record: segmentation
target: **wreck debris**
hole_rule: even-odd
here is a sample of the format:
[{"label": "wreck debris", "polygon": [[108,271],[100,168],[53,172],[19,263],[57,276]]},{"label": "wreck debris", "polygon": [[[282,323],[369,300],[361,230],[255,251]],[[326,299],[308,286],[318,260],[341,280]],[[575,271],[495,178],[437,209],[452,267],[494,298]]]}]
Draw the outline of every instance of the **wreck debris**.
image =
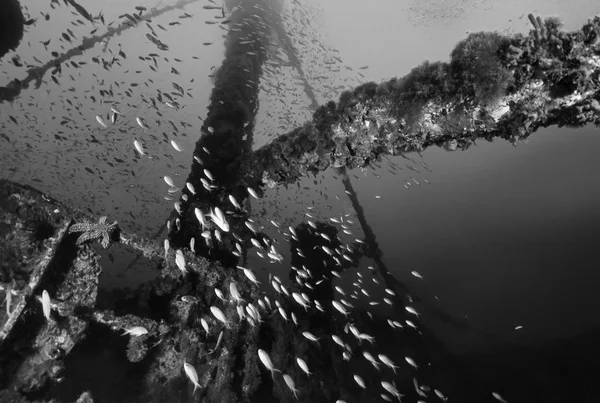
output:
[{"label": "wreck debris", "polygon": [[[4,297],[6,304],[6,310],[0,310],[0,347],[12,333],[14,327],[28,304],[40,305],[35,298],[41,293],[40,284],[55,257],[59,245],[67,232],[70,221],[61,211],[60,206],[30,187],[19,186],[6,181],[0,181],[0,216],[3,224],[0,229],[0,254],[1,258],[0,294],[4,293]],[[53,231],[54,235],[43,240],[43,244],[31,243],[31,231],[37,232],[38,228],[34,224],[39,217],[43,217],[43,231],[47,236],[49,231],[46,225],[51,222],[57,230]]]}]

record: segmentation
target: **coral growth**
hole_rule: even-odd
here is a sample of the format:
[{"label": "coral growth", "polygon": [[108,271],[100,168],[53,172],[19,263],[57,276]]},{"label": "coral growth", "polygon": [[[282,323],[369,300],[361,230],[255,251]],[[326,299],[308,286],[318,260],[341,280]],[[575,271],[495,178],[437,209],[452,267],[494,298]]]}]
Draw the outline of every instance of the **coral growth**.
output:
[{"label": "coral growth", "polygon": [[466,39],[458,43],[451,54],[450,70],[454,81],[453,86],[459,94],[469,97],[473,97],[473,102],[477,104],[487,104],[492,103],[505,95],[507,88],[511,85],[512,75],[510,71],[503,66],[499,58],[499,50],[509,41],[506,37],[494,32],[479,32],[470,34]]}]

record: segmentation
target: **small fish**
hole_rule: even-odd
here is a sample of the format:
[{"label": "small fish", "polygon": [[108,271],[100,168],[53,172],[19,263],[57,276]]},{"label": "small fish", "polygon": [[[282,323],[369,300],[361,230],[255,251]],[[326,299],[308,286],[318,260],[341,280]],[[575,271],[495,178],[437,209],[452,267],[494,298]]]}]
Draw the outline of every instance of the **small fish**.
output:
[{"label": "small fish", "polygon": [[213,306],[212,305],[210,309],[212,313],[219,321],[220,321],[227,325],[230,323],[227,319],[224,314],[218,307]]},{"label": "small fish", "polygon": [[426,398],[427,396],[418,384],[418,382],[416,378],[413,378],[413,383],[415,390],[420,397]]},{"label": "small fish", "polygon": [[409,326],[415,329],[416,331],[417,327],[413,322],[409,320],[405,320],[405,323]]},{"label": "small fish", "polygon": [[280,294],[282,291],[280,287],[279,283],[274,280],[272,280],[271,283],[274,289]]},{"label": "small fish", "polygon": [[259,197],[255,190],[249,187],[248,186],[247,190],[250,195],[256,199],[259,199]]},{"label": "small fish", "polygon": [[201,324],[205,331],[206,331],[206,335],[208,335],[210,334],[208,322],[203,318],[201,320]]},{"label": "small fish", "polygon": [[167,176],[164,176],[164,180],[167,184],[168,185],[172,187],[175,187],[174,183],[171,177]]},{"label": "small fish", "polygon": [[251,238],[251,243],[256,247],[259,249],[263,249],[263,247],[257,239],[253,238]]},{"label": "small fish", "polygon": [[231,282],[230,285],[230,294],[233,300],[238,303],[243,302],[243,300],[237,288],[237,286],[235,282]]},{"label": "small fish", "polygon": [[414,360],[413,359],[409,357],[405,357],[406,362],[410,365],[414,367],[416,369],[418,369],[418,367]]},{"label": "small fish", "polygon": [[195,195],[196,193],[194,186],[189,182],[186,182],[186,186],[188,190],[189,190],[191,194],[192,192],[192,195]]},{"label": "small fish", "polygon": [[308,366],[304,360],[300,358],[296,358],[297,363],[304,372],[309,376],[313,373],[311,371],[310,373]]},{"label": "small fish", "polygon": [[237,267],[242,269],[247,278],[256,285],[258,286],[260,283],[256,278],[253,272],[250,270],[246,268],[240,267],[242,266],[237,266]]},{"label": "small fish", "polygon": [[204,169],[203,171],[205,175],[210,181],[214,181],[214,178],[210,171],[208,169]]},{"label": "small fish", "polygon": [[140,326],[135,326],[137,327],[132,327],[128,329],[124,329],[124,333],[121,335],[126,335],[128,334],[132,336],[141,336],[147,334],[148,334],[148,330],[144,327]]},{"label": "small fish", "polygon": [[255,235],[258,232],[250,222],[246,221],[245,224],[248,229],[250,229]]},{"label": "small fish", "polygon": [[276,372],[282,372],[275,368],[268,354],[264,350],[260,349],[258,349],[258,354],[259,358],[265,367],[271,372],[273,380],[274,380],[275,371]]},{"label": "small fish", "polygon": [[290,390],[292,391],[295,398],[298,399],[297,393],[298,391],[299,390],[295,388],[295,384],[290,375],[284,374],[283,377],[285,382]]},{"label": "small fish", "polygon": [[176,251],[176,260],[175,258],[176,264],[183,274],[187,273],[187,271],[185,265],[185,258],[181,249],[180,249]]},{"label": "small fish", "polygon": [[225,301],[224,295],[222,291],[220,289],[216,288],[214,289],[216,296],[217,294],[217,297],[223,301]]},{"label": "small fish", "polygon": [[310,306],[311,305],[308,305],[306,301],[302,298],[300,294],[294,292],[293,294],[292,292],[292,296],[295,301],[303,307],[305,308],[305,311],[307,311]]},{"label": "small fish", "polygon": [[379,369],[379,365],[380,365],[371,354],[367,351],[363,351],[363,355],[378,371]]},{"label": "small fish", "polygon": [[171,140],[171,144],[176,151],[180,152],[184,151],[183,150],[178,143],[173,140]]},{"label": "small fish", "polygon": [[[43,313],[45,318],[49,321],[51,320],[51,315],[50,317],[51,311],[51,301],[48,292],[45,290],[43,290],[42,295],[40,299],[41,304],[42,302],[42,307]],[[12,295],[10,292],[7,293]]]},{"label": "small fish", "polygon": [[144,122],[141,117],[136,117],[136,121],[139,126],[143,129],[147,129],[147,127],[144,123]]},{"label": "small fish", "polygon": [[207,191],[212,192],[213,187],[212,187],[206,179],[202,178],[200,178],[200,180],[203,186]]},{"label": "small fish", "polygon": [[418,317],[419,316],[421,315],[413,308],[414,307],[408,306],[404,308],[407,309],[405,310],[412,314]]},{"label": "small fish", "polygon": [[382,363],[383,363],[392,369],[393,369],[395,375],[396,372],[396,369],[400,367],[394,365],[393,361],[388,357],[384,355],[380,354],[379,353],[378,357]]},{"label": "small fish", "polygon": [[311,333],[307,331],[306,331],[302,333],[303,336],[309,340],[318,343],[319,338],[316,337]]},{"label": "small fish", "polygon": [[442,392],[436,389],[434,389],[434,393],[443,401],[447,401],[447,399]]},{"label": "small fish", "polygon": [[401,394],[400,394],[395,386],[386,381],[382,381],[381,384],[384,389],[396,397],[401,403],[401,397],[405,396]]},{"label": "small fish", "polygon": [[184,370],[186,374],[190,380],[194,385],[193,395],[197,389],[197,388],[201,388],[200,384],[198,382],[198,376],[195,368],[190,364],[186,362],[184,362]]},{"label": "small fish", "polygon": [[170,243],[168,239],[165,239],[164,242],[165,259],[165,261],[168,255],[168,251],[170,250]]},{"label": "small fish", "polygon": [[208,222],[207,222],[205,217],[201,210],[199,208],[195,208],[195,214],[199,222],[202,226],[203,230],[206,228],[208,228]]},{"label": "small fish", "polygon": [[240,204],[237,201],[233,195],[229,195],[228,197],[231,203],[234,207],[235,208],[239,210],[242,210],[242,208]]},{"label": "small fish", "polygon": [[208,215],[212,220],[221,230],[225,232],[229,232],[230,228],[230,227],[223,214],[221,210],[217,207],[216,207],[214,211],[215,212]]},{"label": "small fish", "polygon": [[506,403],[508,402],[497,393],[496,392],[492,392],[492,396],[497,400],[502,403]]},{"label": "small fish", "polygon": [[135,141],[134,139],[134,145],[136,149],[140,154],[140,155],[144,156],[145,154],[142,144],[136,139]]},{"label": "small fish", "polygon": [[110,108],[113,113],[115,114],[122,115],[122,114],[119,109],[116,108],[118,107],[113,106]]},{"label": "small fish", "polygon": [[423,278],[421,274],[416,271],[412,271],[411,274],[417,278],[421,279],[422,280]]},{"label": "small fish", "polygon": [[358,375],[353,375],[354,379],[358,385],[364,389],[366,389],[366,385],[363,379]]},{"label": "small fish", "polygon": [[108,126],[104,120],[100,115],[96,115],[96,119],[99,124],[104,128],[107,128]]},{"label": "small fish", "polygon": [[332,305],[341,313],[346,317],[347,317],[349,313],[343,306],[343,305],[336,301],[332,301]]},{"label": "small fish", "polygon": [[332,335],[332,340],[337,344],[343,348],[345,347],[345,345],[343,341],[340,337],[336,335]]},{"label": "small fish", "polygon": [[224,332],[222,330],[219,334],[218,338],[217,343],[213,349],[209,351],[210,354],[215,353],[213,352],[218,351],[217,350],[221,343],[223,336]]}]

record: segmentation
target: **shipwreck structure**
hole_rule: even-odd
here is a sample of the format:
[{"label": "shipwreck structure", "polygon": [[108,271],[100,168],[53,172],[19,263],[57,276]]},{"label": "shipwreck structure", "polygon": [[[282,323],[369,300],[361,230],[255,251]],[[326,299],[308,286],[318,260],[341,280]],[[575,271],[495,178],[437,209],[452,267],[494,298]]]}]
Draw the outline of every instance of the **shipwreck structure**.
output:
[{"label": "shipwreck structure", "polygon": [[[242,210],[226,215],[230,228],[222,243],[216,242],[212,223],[207,237],[195,211],[206,213],[218,207],[230,211],[228,195],[243,203],[250,187],[260,195],[268,188],[290,184],[314,171],[367,167],[384,155],[395,155],[437,145],[452,151],[468,148],[477,139],[503,138],[516,143],[542,126],[600,123],[600,17],[595,17],[576,32],[563,32],[557,20],[529,16],[534,29],[527,35],[504,36],[497,33],[473,33],[455,47],[450,62],[426,63],[414,68],[408,75],[379,84],[367,83],[316,109],[311,121],[254,152],[249,146],[256,115],[258,87],[267,39],[280,16],[271,2],[255,0],[231,10],[231,25],[240,28],[227,34],[225,59],[216,74],[208,115],[197,143],[188,180],[195,190],[185,189],[169,222],[168,240],[158,242],[122,232],[117,224],[104,217],[97,219],[73,210],[28,187],[0,180],[0,224],[1,250],[0,293],[7,307],[0,312],[0,402],[164,402],[185,401],[206,402],[297,401],[281,376],[271,376],[258,359],[258,349],[268,351],[274,366],[294,379],[299,401],[379,401],[380,389],[361,389],[352,378],[353,365],[344,360],[329,336],[344,326],[343,318],[333,314],[330,303],[321,311],[296,310],[295,322],[276,314],[257,285],[237,267],[243,258],[230,252],[250,248],[250,236],[268,245],[268,238],[247,226],[248,213]],[[101,268],[96,241],[105,248],[119,242],[140,251],[156,264],[157,278],[113,300],[101,297],[97,286]],[[396,336],[418,361],[440,361],[448,354],[424,328],[421,335],[404,333]],[[240,305],[219,299],[216,288],[229,297],[234,286],[245,307],[265,305],[256,321],[238,320]],[[313,249],[322,242],[307,225],[297,225],[291,251]],[[333,264],[331,256],[317,249],[310,259],[315,272],[327,273]],[[396,378],[399,391],[417,396],[412,386],[413,372],[402,370]],[[351,320],[377,334],[382,324],[357,311]],[[332,282],[324,281],[310,292],[310,299],[332,299]],[[341,273],[366,252],[355,244],[347,265],[334,269]],[[311,362],[312,379],[307,378],[296,364],[297,356]],[[92,371],[99,353],[112,357],[102,371]],[[50,297],[50,313],[45,318],[39,298],[44,289]],[[434,372],[426,369],[419,375],[421,383],[440,381]],[[334,239],[337,228],[319,222],[316,229]],[[197,386],[191,383],[184,370],[184,362],[195,367]],[[453,393],[467,402],[480,392],[475,389]],[[310,328],[321,341],[317,347],[301,333]],[[219,307],[227,320],[224,324],[211,313],[211,307]],[[381,379],[376,372],[364,381],[373,386]],[[291,313],[293,303],[283,298],[281,308]],[[136,335],[122,335],[142,327],[146,331]],[[403,286],[386,279],[400,293]],[[348,346],[358,353],[363,344]],[[426,342],[437,347],[424,352]]]}]

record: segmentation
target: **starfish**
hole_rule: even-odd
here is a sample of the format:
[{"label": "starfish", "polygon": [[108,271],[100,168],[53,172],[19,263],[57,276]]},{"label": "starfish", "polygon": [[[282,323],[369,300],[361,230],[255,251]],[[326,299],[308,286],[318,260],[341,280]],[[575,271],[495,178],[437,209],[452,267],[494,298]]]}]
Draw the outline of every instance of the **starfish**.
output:
[{"label": "starfish", "polygon": [[76,241],[78,245],[91,240],[100,240],[101,245],[106,249],[109,245],[113,234],[118,230],[117,221],[115,221],[109,225],[106,221],[108,217],[102,216],[97,223],[89,222],[77,223],[71,226],[68,233],[83,232]]}]

